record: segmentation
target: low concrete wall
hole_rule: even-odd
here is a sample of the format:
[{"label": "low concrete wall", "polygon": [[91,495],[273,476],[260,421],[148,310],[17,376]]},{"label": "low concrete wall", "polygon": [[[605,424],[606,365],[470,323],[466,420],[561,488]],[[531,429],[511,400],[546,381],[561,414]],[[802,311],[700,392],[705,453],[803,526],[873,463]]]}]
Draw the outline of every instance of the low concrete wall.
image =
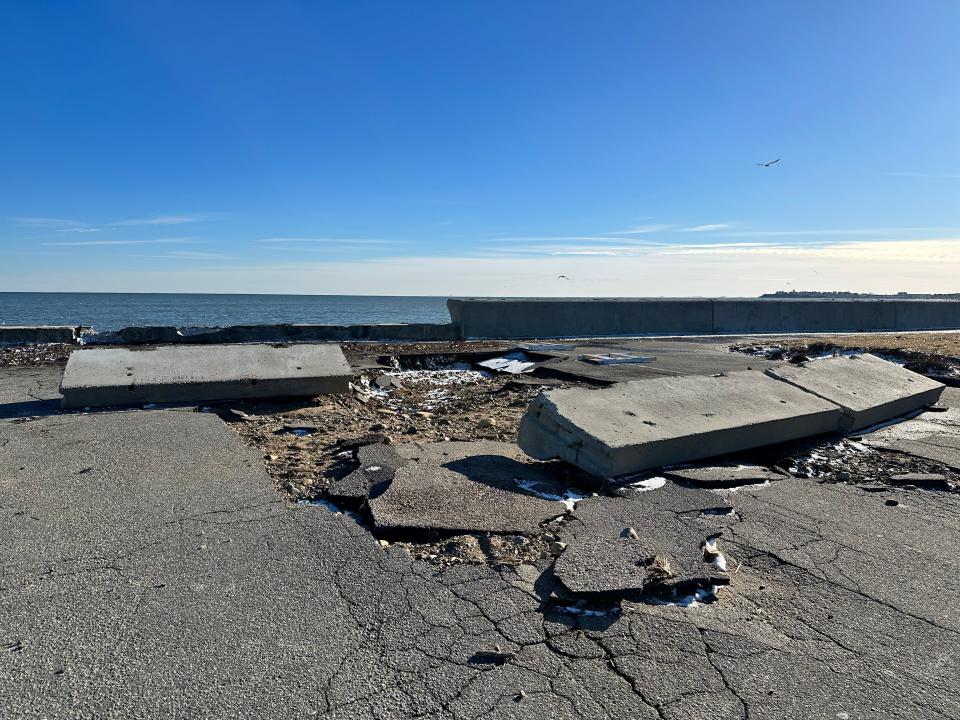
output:
[{"label": "low concrete wall", "polygon": [[448,305],[454,323],[458,324],[463,338],[521,338],[615,336],[670,334],[685,335],[753,333],[888,331],[911,330],[960,329],[960,301],[946,300],[852,299],[823,299],[737,298],[640,299],[450,299]]},{"label": "low concrete wall", "polygon": [[464,338],[518,338],[674,334],[710,334],[713,327],[712,301],[708,299],[529,299],[505,300],[489,299],[450,299],[448,306],[453,322],[459,325]]},{"label": "low concrete wall", "polygon": [[172,343],[197,344],[264,342],[299,342],[369,340],[394,341],[441,341],[458,339],[458,328],[450,324],[378,324],[345,326],[310,324],[280,324],[275,325],[181,328],[165,326],[128,327],[113,333],[101,333],[90,336],[88,340],[91,344],[106,343],[132,344],[163,344]]},{"label": "low concrete wall", "polygon": [[8,326],[0,325],[0,344],[35,344],[58,343],[74,343],[79,336],[81,328],[77,326]]}]

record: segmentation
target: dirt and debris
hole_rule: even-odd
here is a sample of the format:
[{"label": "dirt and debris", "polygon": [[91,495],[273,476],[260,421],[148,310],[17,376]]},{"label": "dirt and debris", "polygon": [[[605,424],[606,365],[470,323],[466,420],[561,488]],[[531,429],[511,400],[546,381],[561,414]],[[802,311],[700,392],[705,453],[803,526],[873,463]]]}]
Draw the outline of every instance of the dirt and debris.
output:
[{"label": "dirt and debris", "polygon": [[32,367],[48,365],[65,364],[71,352],[77,349],[77,345],[61,344],[38,344],[34,345],[0,345],[0,367]]}]

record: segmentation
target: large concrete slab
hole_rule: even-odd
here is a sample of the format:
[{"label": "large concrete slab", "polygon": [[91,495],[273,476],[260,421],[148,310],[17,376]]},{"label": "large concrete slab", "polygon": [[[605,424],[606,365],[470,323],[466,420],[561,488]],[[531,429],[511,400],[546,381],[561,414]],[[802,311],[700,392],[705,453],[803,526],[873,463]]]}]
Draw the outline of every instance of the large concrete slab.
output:
[{"label": "large concrete slab", "polygon": [[148,403],[173,403],[287,396],[311,396],[347,391],[351,370],[338,345],[220,345],[200,347],[118,348],[81,350],[70,355],[61,384],[64,408],[119,406]]},{"label": "large concrete slab", "polygon": [[549,391],[536,397],[521,422],[518,443],[530,456],[541,459],[559,457],[595,475],[613,477],[658,467],[836,431],[840,420],[839,406],[755,371],[744,371],[715,376],[690,376],[623,383],[599,390],[579,388]]},{"label": "large concrete slab", "polygon": [[368,501],[376,526],[381,530],[436,530],[446,532],[494,532],[527,533],[537,530],[541,523],[565,513],[567,508],[559,499],[564,490],[557,482],[557,470],[546,464],[531,463],[514,444],[496,442],[454,442],[429,445],[410,444],[397,446],[398,453],[409,460],[394,470],[394,477],[384,492]]},{"label": "large concrete slab", "polygon": [[943,391],[944,385],[890,362],[868,354],[819,359],[800,365],[786,365],[766,370],[768,375],[825,399],[841,407],[844,415],[842,429],[854,431],[915,411],[936,402]]}]

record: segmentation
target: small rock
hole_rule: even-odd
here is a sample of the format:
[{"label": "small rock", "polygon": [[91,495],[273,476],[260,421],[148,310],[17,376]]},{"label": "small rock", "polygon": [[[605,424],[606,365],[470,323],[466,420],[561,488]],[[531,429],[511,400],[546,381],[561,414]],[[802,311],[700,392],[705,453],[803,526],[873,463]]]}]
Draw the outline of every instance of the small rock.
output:
[{"label": "small rock", "polygon": [[556,554],[562,553],[567,547],[567,543],[560,541],[554,541],[549,544],[549,549],[551,553]]},{"label": "small rock", "polygon": [[899,505],[899,501],[892,499],[888,499],[885,501],[885,505],[891,507],[895,507]]},{"label": "small rock", "polygon": [[945,412],[949,410],[948,406],[937,404],[933,405],[927,406],[926,411],[931,412]]},{"label": "small rock", "polygon": [[492,418],[483,418],[478,423],[478,428],[489,428],[496,427],[497,423],[496,419]]},{"label": "small rock", "polygon": [[414,426],[409,426],[404,432],[404,433],[409,435],[413,435],[418,433],[418,429]]},{"label": "small rock", "polygon": [[839,471],[836,475],[837,480],[841,482],[845,482],[850,481],[851,477],[850,473],[843,471]]},{"label": "small rock", "polygon": [[375,423],[369,427],[371,432],[381,432],[386,429],[385,425],[381,423]]},{"label": "small rock", "polygon": [[514,699],[516,702],[520,702],[524,700],[527,696],[527,695],[523,689],[519,689]]},{"label": "small rock", "polygon": [[621,537],[633,539],[639,539],[639,535],[635,529],[630,527],[624,529],[621,533]]}]

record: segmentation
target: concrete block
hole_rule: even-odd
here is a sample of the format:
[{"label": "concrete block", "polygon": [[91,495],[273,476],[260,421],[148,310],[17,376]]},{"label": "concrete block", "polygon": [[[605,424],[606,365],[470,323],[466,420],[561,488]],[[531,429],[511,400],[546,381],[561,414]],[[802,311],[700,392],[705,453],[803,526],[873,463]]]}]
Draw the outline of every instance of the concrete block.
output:
[{"label": "concrete block", "polygon": [[871,300],[847,299],[805,299],[749,298],[745,299],[717,299],[713,301],[714,315],[713,332],[719,334],[750,332],[770,333],[775,332],[834,332],[891,331],[896,329],[897,301],[881,299]]},{"label": "concrete block", "polygon": [[310,396],[348,391],[351,370],[339,347],[334,345],[301,345],[280,347],[261,345],[171,346],[148,349],[111,348],[80,350],[70,356],[61,383],[62,407],[69,408],[157,403],[192,402],[286,396]]},{"label": "concrete block", "polygon": [[944,389],[944,385],[890,362],[869,354],[849,356],[840,356],[812,361],[799,366],[788,365],[766,370],[768,375],[840,406],[843,412],[841,427],[844,431],[855,431],[918,410],[937,401]]},{"label": "concrete block", "polygon": [[614,477],[659,467],[837,431],[842,413],[837,405],[756,371],[740,371],[718,376],[673,377],[624,383],[598,390],[579,388],[548,391],[534,399],[521,422],[518,443],[525,452],[537,459],[559,457],[595,475]]},{"label": "concrete block", "polygon": [[77,326],[18,326],[0,325],[0,345],[7,344],[21,344],[74,343],[79,337],[81,328]]}]

